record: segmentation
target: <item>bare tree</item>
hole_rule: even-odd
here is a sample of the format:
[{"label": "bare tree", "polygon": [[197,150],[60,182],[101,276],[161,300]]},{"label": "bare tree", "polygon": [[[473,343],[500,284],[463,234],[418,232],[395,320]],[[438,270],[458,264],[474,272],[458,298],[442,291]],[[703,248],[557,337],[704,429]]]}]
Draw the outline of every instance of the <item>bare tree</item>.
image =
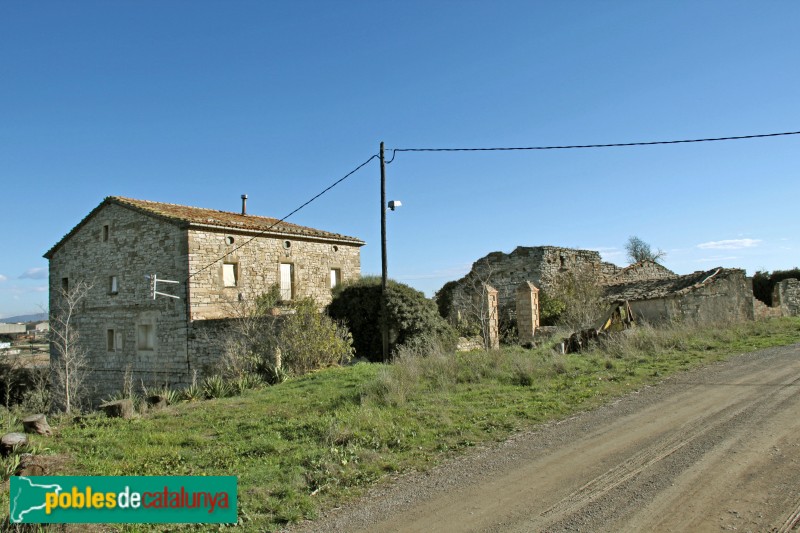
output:
[{"label": "bare tree", "polygon": [[69,413],[75,408],[79,408],[86,394],[85,383],[88,371],[87,351],[82,342],[77,326],[80,303],[84,300],[93,285],[85,281],[79,281],[68,289],[60,289],[55,300],[55,310],[50,314],[51,369],[54,401],[64,412]]},{"label": "bare tree", "polygon": [[500,318],[496,316],[497,308],[489,305],[488,287],[492,285],[492,279],[496,269],[488,260],[484,259],[481,263],[477,264],[465,279],[460,288],[460,300],[454,304],[460,316],[457,317],[459,329],[464,330],[469,330],[471,325],[477,325],[483,340],[485,349],[492,349],[490,326]]},{"label": "bare tree", "polygon": [[647,260],[655,262],[658,262],[666,256],[666,252],[660,249],[655,252],[653,252],[649,244],[645,242],[641,239],[635,236],[631,236],[625,245],[625,249],[629,260],[633,263],[635,263]]},{"label": "bare tree", "polygon": [[234,300],[226,302],[226,311],[230,318],[227,331],[223,338],[221,348],[223,355],[220,365],[222,372],[228,376],[237,378],[250,373],[263,374],[269,371],[271,367],[280,367],[281,363],[277,358],[277,337],[278,331],[276,318],[270,313],[278,306],[280,299],[279,286],[275,285],[266,293],[254,299]]}]

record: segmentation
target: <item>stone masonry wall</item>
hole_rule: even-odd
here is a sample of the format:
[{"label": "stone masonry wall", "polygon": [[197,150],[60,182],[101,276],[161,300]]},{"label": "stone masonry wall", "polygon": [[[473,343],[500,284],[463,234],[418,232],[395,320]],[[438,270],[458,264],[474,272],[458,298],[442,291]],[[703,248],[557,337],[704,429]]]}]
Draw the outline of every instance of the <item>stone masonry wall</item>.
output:
[{"label": "stone masonry wall", "polygon": [[771,307],[753,296],[753,308],[754,318],[761,320],[769,318],[776,318],[784,315],[780,306]]},{"label": "stone masonry wall", "polygon": [[694,290],[681,294],[672,295],[662,298],[647,300],[630,301],[631,308],[637,320],[644,320],[650,323],[657,324],[675,320],[700,323],[712,323],[731,320],[736,321],[752,320],[754,315],[751,289],[743,271],[739,270],[731,273],[722,279],[718,279]]},{"label": "stone masonry wall", "polygon": [[539,247],[518,247],[509,254],[494,252],[475,262],[470,273],[459,281],[453,293],[453,309],[457,316],[450,319],[466,318],[470,311],[470,295],[481,282],[488,282],[498,290],[498,299],[501,317],[513,317],[515,313],[515,290],[522,282],[532,282],[538,289],[552,293],[559,274],[582,268],[589,268],[595,271],[601,280],[616,274],[620,269],[612,264],[603,262],[598,251],[572,249],[549,246]]},{"label": "stone masonry wall", "polygon": [[[251,235],[209,231],[189,230],[188,239],[190,272],[201,271],[191,278],[191,314],[193,320],[222,318],[230,315],[230,303],[242,300],[250,300],[267,291],[280,280],[280,263],[292,263],[294,271],[294,297],[313,297],[322,308],[331,301],[331,269],[338,269],[341,275],[340,282],[358,278],[360,274],[360,250],[358,246],[293,238],[284,239],[261,237],[236,250],[242,243],[251,239]],[[223,263],[232,263],[236,265],[238,277],[235,287],[225,287],[223,281]],[[199,271],[211,261],[222,256],[226,257],[207,269]]]},{"label": "stone masonry wall", "polygon": [[783,280],[776,285],[773,291],[773,304],[780,307],[784,316],[796,316],[800,315],[800,280],[790,278]]},{"label": "stone masonry wall", "polygon": [[[90,219],[54,252],[50,260],[50,309],[52,315],[59,307],[63,279],[72,289],[82,280],[92,284],[92,288],[83,302],[75,319],[76,328],[86,349],[90,374],[87,385],[95,401],[123,388],[126,374],[134,385],[174,384],[187,378],[186,328],[183,285],[176,285],[164,290],[181,296],[181,300],[163,298],[154,301],[149,295],[149,284],[144,275],[154,273],[166,279],[183,280],[187,275],[185,256],[186,248],[184,232],[176,226],[141,214],[111,203]],[[140,348],[137,331],[139,325],[152,326],[154,343],[151,348]],[[116,276],[116,293],[112,292],[111,277]]]},{"label": "stone masonry wall", "polygon": [[606,280],[609,283],[614,284],[638,281],[674,278],[678,276],[673,272],[665,267],[653,261],[646,260],[633,264],[621,269]]},{"label": "stone masonry wall", "polygon": [[538,290],[531,282],[524,282],[518,286],[516,293],[516,314],[519,339],[520,344],[533,343],[536,330],[539,326],[540,316],[538,297]]}]

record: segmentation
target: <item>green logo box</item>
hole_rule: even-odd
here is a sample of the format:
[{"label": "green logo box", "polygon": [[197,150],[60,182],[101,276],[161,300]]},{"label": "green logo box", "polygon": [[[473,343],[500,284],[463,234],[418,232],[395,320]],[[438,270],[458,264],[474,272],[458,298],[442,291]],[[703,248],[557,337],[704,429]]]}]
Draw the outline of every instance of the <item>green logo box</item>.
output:
[{"label": "green logo box", "polygon": [[47,476],[21,477],[10,478],[9,516],[11,523],[237,523],[237,478],[233,476]]}]

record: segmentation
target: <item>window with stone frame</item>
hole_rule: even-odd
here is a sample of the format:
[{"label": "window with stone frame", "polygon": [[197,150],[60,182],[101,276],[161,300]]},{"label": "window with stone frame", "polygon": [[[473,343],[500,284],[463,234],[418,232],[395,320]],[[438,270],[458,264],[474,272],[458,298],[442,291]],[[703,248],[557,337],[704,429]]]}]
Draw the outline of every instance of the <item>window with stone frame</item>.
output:
[{"label": "window with stone frame", "polygon": [[122,351],[122,333],[113,329],[107,329],[107,351],[111,352]]},{"label": "window with stone frame", "polygon": [[290,263],[280,263],[280,298],[284,301],[289,301],[293,299],[295,295],[294,268],[294,264]]},{"label": "window with stone frame", "polygon": [[333,289],[340,285],[342,281],[341,276],[341,269],[337,268],[330,268],[330,288]]},{"label": "window with stone frame", "polygon": [[137,327],[137,350],[154,350],[155,344],[155,326],[152,324],[139,324]]},{"label": "window with stone frame", "polygon": [[238,286],[239,280],[239,271],[237,263],[223,263],[223,287],[234,287]]}]

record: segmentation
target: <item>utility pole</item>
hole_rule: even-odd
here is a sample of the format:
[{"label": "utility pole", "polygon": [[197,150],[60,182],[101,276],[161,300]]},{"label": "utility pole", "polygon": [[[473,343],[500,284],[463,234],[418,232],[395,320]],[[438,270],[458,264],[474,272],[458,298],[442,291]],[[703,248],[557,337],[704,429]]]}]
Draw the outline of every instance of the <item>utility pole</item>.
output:
[{"label": "utility pole", "polygon": [[382,354],[384,362],[388,361],[389,355],[389,342],[387,300],[387,280],[388,276],[387,261],[386,228],[386,208],[387,208],[385,187],[386,181],[385,161],[384,152],[384,142],[381,142],[379,155],[380,159],[381,185],[381,242],[382,264],[381,295],[381,313],[382,321],[381,325],[382,347]]}]

